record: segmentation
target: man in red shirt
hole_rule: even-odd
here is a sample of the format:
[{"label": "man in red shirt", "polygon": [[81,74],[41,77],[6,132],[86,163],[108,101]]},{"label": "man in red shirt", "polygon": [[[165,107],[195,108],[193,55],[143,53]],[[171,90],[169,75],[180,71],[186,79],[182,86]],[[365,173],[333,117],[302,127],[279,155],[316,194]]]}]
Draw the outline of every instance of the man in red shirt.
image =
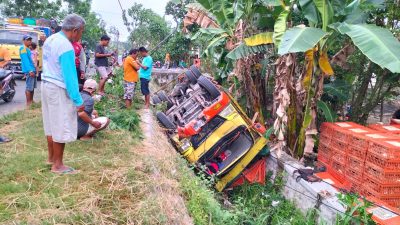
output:
[{"label": "man in red shirt", "polygon": [[74,49],[75,55],[75,64],[77,73],[78,81],[80,88],[84,86],[83,85],[85,81],[85,70],[86,64],[85,57],[85,53],[82,46],[80,42],[75,42],[73,43],[72,44]]}]

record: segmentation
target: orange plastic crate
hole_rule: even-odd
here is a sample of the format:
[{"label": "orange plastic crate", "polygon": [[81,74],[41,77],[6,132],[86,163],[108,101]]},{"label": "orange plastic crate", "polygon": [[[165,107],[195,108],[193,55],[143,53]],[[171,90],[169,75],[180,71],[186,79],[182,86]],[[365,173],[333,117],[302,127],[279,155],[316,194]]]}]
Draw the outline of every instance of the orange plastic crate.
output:
[{"label": "orange plastic crate", "polygon": [[327,169],[328,173],[329,173],[340,182],[344,183],[345,181],[346,183],[345,174],[345,166],[346,168],[345,162],[341,162],[332,159],[331,164],[331,165],[327,167],[328,171]]},{"label": "orange plastic crate", "polygon": [[363,180],[363,185],[364,189],[373,191],[380,194],[382,196],[389,196],[396,195],[400,196],[400,183],[388,184],[383,184],[378,181],[375,179],[367,175],[364,175]]},{"label": "orange plastic crate", "polygon": [[317,160],[327,165],[330,165],[332,153],[332,151],[327,145],[320,143],[318,150]]},{"label": "orange plastic crate", "polygon": [[372,153],[376,155],[380,155],[381,156],[388,159],[400,159],[400,140],[389,140],[377,141],[375,140],[370,143],[368,150],[368,152]]},{"label": "orange plastic crate", "polygon": [[359,157],[349,155],[347,158],[347,165],[350,169],[351,168],[363,171],[364,167],[365,160],[358,158]]},{"label": "orange plastic crate", "polygon": [[[332,152],[331,156],[332,160],[335,160],[344,164],[348,163],[347,162],[347,155],[346,151],[343,151],[338,149],[332,148]],[[343,150],[345,150],[344,148]]]},{"label": "orange plastic crate", "polygon": [[358,146],[350,145],[352,144],[348,145],[347,151],[348,155],[350,155],[361,159],[364,160],[366,159],[367,151],[366,147],[365,149],[363,148],[359,148]]},{"label": "orange plastic crate", "polygon": [[371,124],[373,125],[369,125],[368,127],[375,130],[387,133],[396,134],[400,134],[400,126],[398,125],[387,125],[375,124]]},{"label": "orange plastic crate", "polygon": [[400,171],[398,170],[389,170],[378,166],[372,163],[366,161],[365,166],[364,173],[370,177],[376,180],[381,183],[395,184],[396,183],[400,185]]},{"label": "orange plastic crate", "polygon": [[322,132],[319,139],[319,143],[321,144],[325,144],[323,145],[329,146],[331,141],[331,137],[325,134],[322,134]]},{"label": "orange plastic crate", "polygon": [[400,223],[400,212],[398,209],[388,205],[387,203],[383,202],[383,201],[373,197],[368,197],[367,200],[375,204],[367,209],[368,212],[373,214],[372,218],[377,224],[378,225],[399,225]]},{"label": "orange plastic crate", "polygon": [[364,189],[364,193],[365,197],[369,198],[372,197],[377,198],[377,199],[382,201],[386,203],[391,206],[396,207],[400,207],[400,195],[383,195],[379,193],[372,190],[368,190]]},{"label": "orange plastic crate", "polygon": [[343,153],[343,152],[347,154],[348,143],[347,142],[343,142],[338,140],[332,140],[330,144],[330,146],[334,152],[339,152]]},{"label": "orange plastic crate", "polygon": [[361,195],[363,194],[362,190],[363,185],[361,177],[359,178],[354,178],[348,175],[349,170],[347,171],[346,172],[346,179],[348,184],[350,184],[349,186],[350,188],[348,189],[352,192],[357,193]]},{"label": "orange plastic crate", "polygon": [[400,170],[400,159],[389,159],[381,155],[377,155],[369,152],[367,153],[366,162],[367,162],[371,163],[381,168],[384,168],[390,170]]}]

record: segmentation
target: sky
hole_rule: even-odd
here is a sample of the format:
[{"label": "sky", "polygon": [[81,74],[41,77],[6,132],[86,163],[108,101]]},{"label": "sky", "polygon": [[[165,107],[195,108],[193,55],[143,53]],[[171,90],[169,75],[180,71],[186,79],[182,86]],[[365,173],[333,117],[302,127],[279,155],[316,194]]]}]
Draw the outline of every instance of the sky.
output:
[{"label": "sky", "polygon": [[[92,11],[93,11],[101,15],[102,19],[106,22],[107,27],[114,26],[118,28],[120,32],[120,37],[121,41],[125,41],[129,35],[128,31],[123,23],[122,16],[122,12],[118,2],[118,0],[92,0]],[[123,9],[127,9],[131,7],[135,2],[142,4],[145,8],[149,8],[161,16],[164,16],[165,12],[165,6],[169,0],[120,0]]]}]

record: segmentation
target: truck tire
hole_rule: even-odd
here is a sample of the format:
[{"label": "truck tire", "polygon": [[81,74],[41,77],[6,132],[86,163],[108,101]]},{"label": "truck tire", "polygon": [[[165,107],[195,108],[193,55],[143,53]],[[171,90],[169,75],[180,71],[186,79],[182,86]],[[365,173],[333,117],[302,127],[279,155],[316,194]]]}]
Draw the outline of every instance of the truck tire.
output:
[{"label": "truck tire", "polygon": [[155,96],[152,96],[152,101],[154,105],[156,105],[160,103],[161,103],[161,100],[160,99],[157,95],[153,95]]},{"label": "truck tire", "polygon": [[176,125],[164,114],[166,113],[161,112],[157,112],[156,116],[157,118],[157,119],[162,126],[168,129],[176,129]]},{"label": "truck tire", "polygon": [[213,100],[219,97],[221,94],[217,87],[207,78],[204,76],[200,76],[198,80],[198,84],[207,91],[211,98],[211,100]]},{"label": "truck tire", "polygon": [[200,78],[198,77],[202,76],[202,74],[198,68],[196,67],[198,66],[192,65],[190,68],[190,69],[192,72],[196,77],[196,78]]},{"label": "truck tire", "polygon": [[168,96],[167,95],[164,91],[160,91],[157,95],[159,99],[163,102],[172,103]]},{"label": "truck tire", "polygon": [[186,76],[191,84],[196,84],[197,82],[197,78],[194,73],[190,70],[187,70],[185,73]]}]

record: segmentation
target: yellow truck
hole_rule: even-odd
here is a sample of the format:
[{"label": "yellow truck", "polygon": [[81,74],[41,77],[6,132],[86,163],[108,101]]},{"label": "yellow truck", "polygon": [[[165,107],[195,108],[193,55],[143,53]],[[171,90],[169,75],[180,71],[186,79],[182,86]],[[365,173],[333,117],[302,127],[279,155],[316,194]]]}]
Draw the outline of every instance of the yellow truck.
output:
[{"label": "yellow truck", "polygon": [[32,38],[32,42],[37,43],[39,74],[42,69],[42,48],[40,43],[41,36],[45,36],[44,32],[38,30],[31,27],[19,25],[11,25],[13,26],[5,27],[7,26],[0,27],[0,46],[4,47],[9,50],[10,54],[12,60],[10,66],[10,70],[13,70],[16,75],[22,75],[21,64],[21,60],[19,54],[19,49],[22,44],[22,40],[24,35],[30,35]]}]

